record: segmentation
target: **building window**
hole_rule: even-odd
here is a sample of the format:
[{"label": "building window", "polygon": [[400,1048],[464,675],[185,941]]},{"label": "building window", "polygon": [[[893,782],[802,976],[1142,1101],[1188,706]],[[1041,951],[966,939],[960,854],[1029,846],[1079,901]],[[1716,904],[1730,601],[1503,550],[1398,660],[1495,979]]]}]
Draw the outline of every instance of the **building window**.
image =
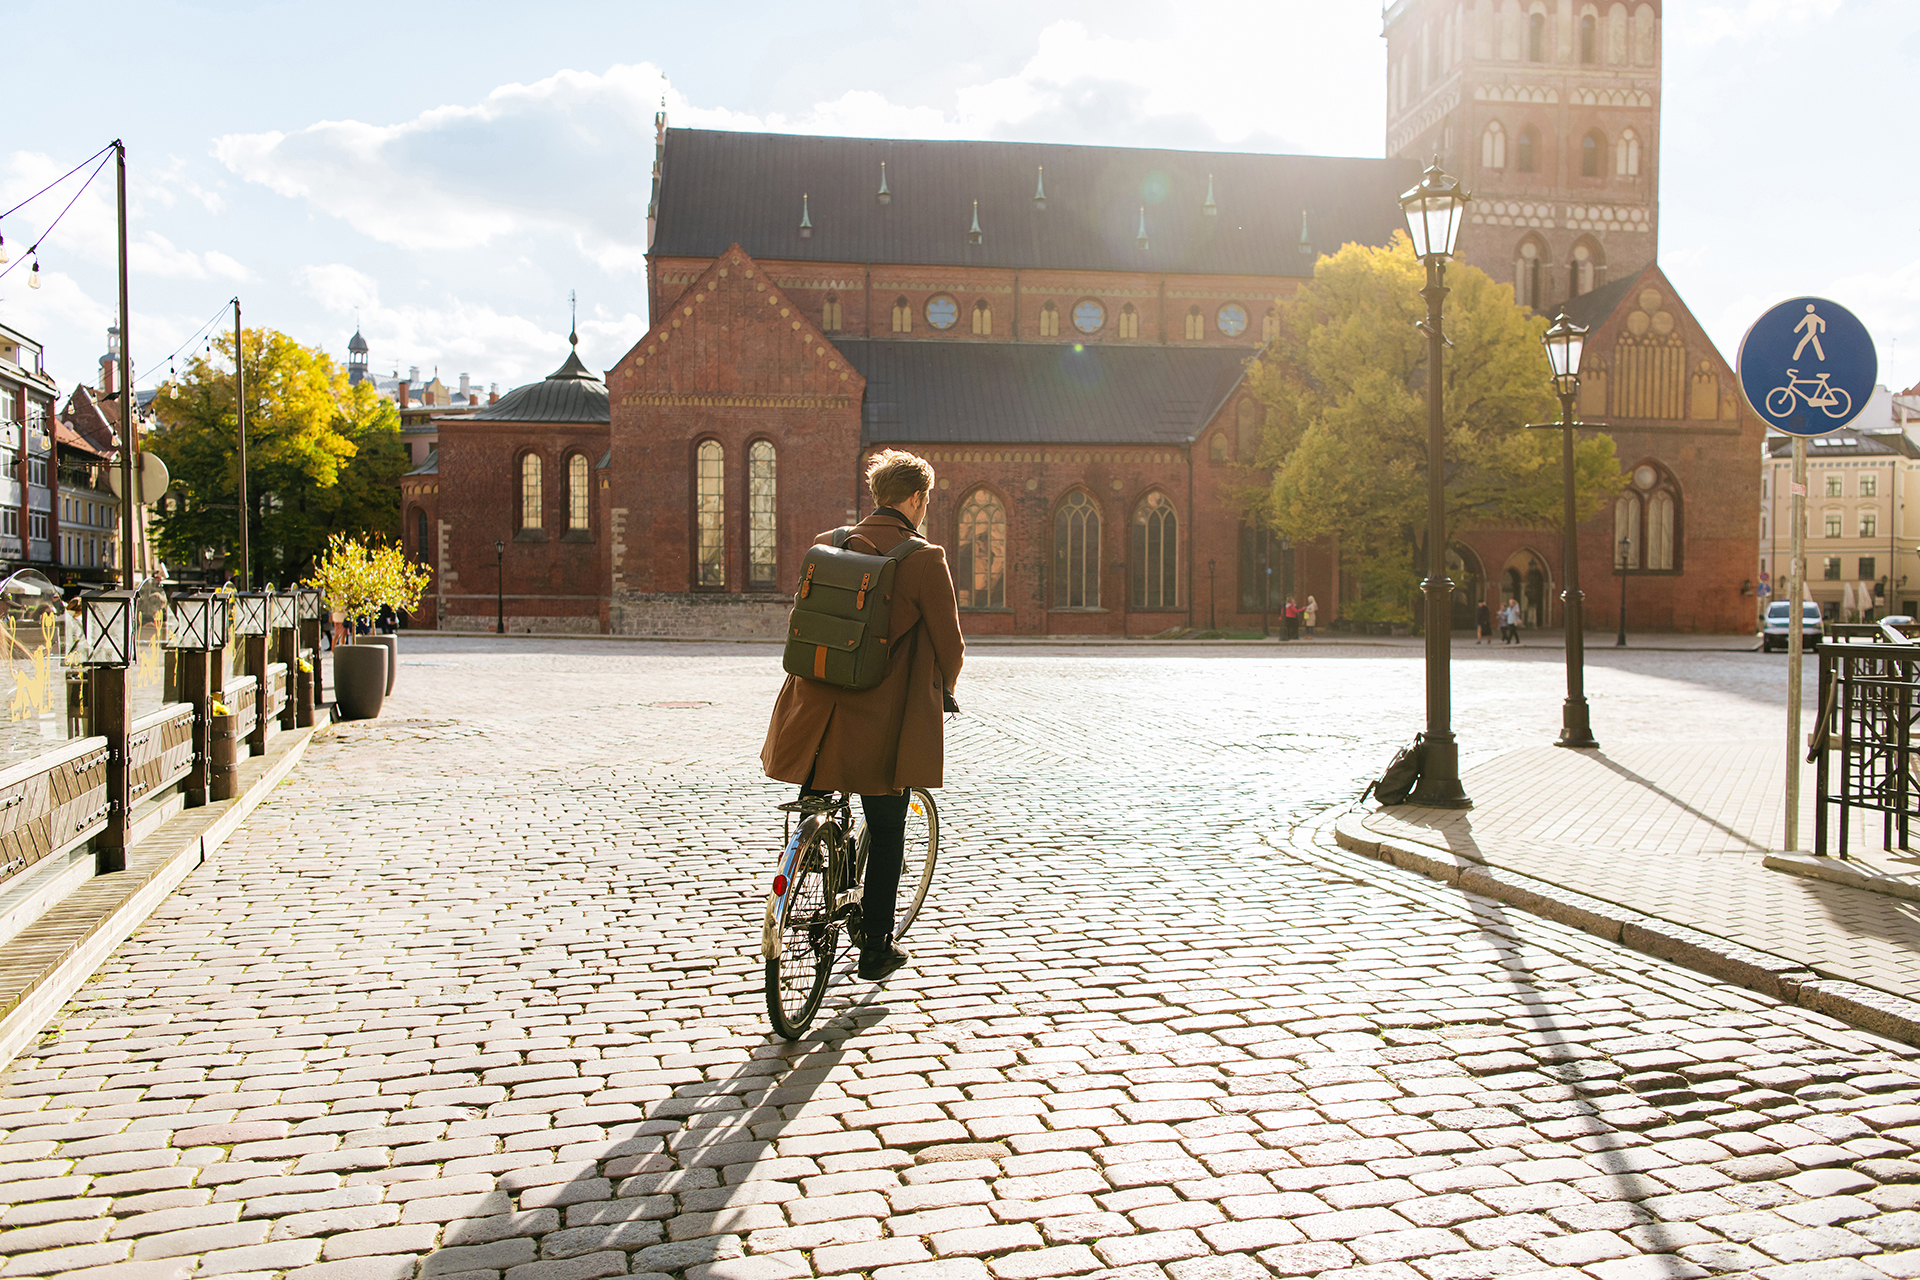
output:
[{"label": "building window", "polygon": [[757,440],[749,448],[748,501],[748,585],[750,589],[773,589],[777,578],[777,503],[775,446],[768,440]]},{"label": "building window", "polygon": [[1226,436],[1224,432],[1214,432],[1209,439],[1209,462],[1216,464],[1224,464],[1229,460],[1228,445]]},{"label": "building window", "polygon": [[530,452],[523,455],[520,468],[521,528],[535,530],[542,528],[542,460],[538,454]]},{"label": "building window", "polygon": [[1823,579],[1831,581],[1841,580],[1841,556],[1829,556],[1824,558],[1823,567]]},{"label": "building window", "polygon": [[1177,519],[1172,503],[1164,494],[1156,492],[1148,496],[1135,509],[1132,526],[1132,594],[1134,607],[1146,609],[1171,609],[1177,607],[1178,585],[1178,544]]},{"label": "building window", "polygon": [[1573,251],[1573,262],[1570,268],[1570,295],[1577,297],[1592,291],[1595,286],[1595,276],[1596,268],[1594,251],[1590,245],[1583,243],[1576,246]]},{"label": "building window", "polygon": [[926,317],[930,325],[937,330],[943,331],[952,328],[959,320],[959,305],[950,295],[940,294],[929,299],[925,308]]},{"label": "building window", "polygon": [[568,459],[568,526],[570,530],[584,531],[590,528],[590,514],[589,463],[584,455],[576,453]]},{"label": "building window", "polygon": [[29,523],[29,535],[32,540],[45,540],[48,536],[48,514],[43,512],[31,512]]},{"label": "building window", "polygon": [[1190,340],[1198,340],[1204,338],[1204,318],[1199,307],[1196,305],[1191,307],[1185,319],[1185,337]]},{"label": "building window", "polygon": [[1640,145],[1635,131],[1630,128],[1623,131],[1616,143],[1616,175],[1626,177],[1638,177],[1640,166]]},{"label": "building window", "polygon": [[1616,567],[1631,572],[1639,567],[1642,547],[1640,524],[1642,505],[1637,494],[1627,493],[1616,500],[1613,560]]},{"label": "building window", "polygon": [[724,449],[718,441],[708,439],[698,446],[696,507],[697,529],[697,584],[702,587],[724,587],[726,582],[724,520]]},{"label": "building window", "polygon": [[1838,538],[1842,536],[1842,516],[1838,513],[1827,513],[1824,518],[1824,536],[1830,538]]},{"label": "building window", "polygon": [[991,307],[987,300],[983,298],[976,301],[971,314],[972,333],[977,336],[989,336],[993,333]]},{"label": "building window", "polygon": [[1039,319],[1039,336],[1059,336],[1059,314],[1058,309],[1054,302],[1048,301],[1042,306]]},{"label": "building window", "polygon": [[1054,537],[1054,606],[1061,608],[1098,608],[1100,603],[1100,544],[1101,520],[1097,505],[1085,492],[1076,490],[1061,505],[1056,514]]},{"label": "building window", "polygon": [[1602,159],[1605,148],[1604,139],[1597,130],[1586,135],[1581,142],[1581,172],[1584,177],[1602,177]]},{"label": "building window", "polygon": [[1858,537],[1869,538],[1877,536],[1877,512],[1872,510],[1860,512],[1858,524],[1859,530]]},{"label": "building window", "polygon": [[1222,335],[1230,338],[1237,337],[1247,329],[1248,316],[1244,307],[1239,304],[1230,302],[1222,306],[1218,311],[1216,317],[1216,326]]},{"label": "building window", "polygon": [[30,457],[28,469],[30,484],[45,487],[47,483],[47,462],[45,458],[37,457]]},{"label": "building window", "polygon": [[1515,167],[1519,172],[1528,173],[1536,172],[1538,156],[1538,135],[1536,130],[1530,126],[1522,130],[1516,141],[1515,154]]},{"label": "building window", "polygon": [[1870,556],[1858,558],[1858,579],[1862,581],[1872,581],[1876,576],[1876,558]]},{"label": "building window", "polygon": [[911,310],[907,299],[903,296],[896,299],[892,309],[892,332],[899,333],[906,333],[911,332]]},{"label": "building window", "polygon": [[1119,336],[1123,338],[1139,338],[1139,316],[1133,304],[1125,303],[1119,317]]},{"label": "building window", "polygon": [[1598,20],[1594,14],[1582,15],[1579,26],[1579,61],[1583,64],[1592,64],[1598,61]]},{"label": "building window", "polygon": [[415,509],[416,558],[424,565],[432,562],[429,518],[424,510]]},{"label": "building window", "polygon": [[1263,317],[1262,341],[1271,342],[1278,336],[1279,328],[1279,316],[1277,308],[1269,307]]},{"label": "building window", "polygon": [[1663,488],[1652,492],[1647,501],[1647,547],[1646,568],[1651,571],[1672,571],[1675,567],[1675,499],[1671,491]]},{"label": "building window", "polygon": [[829,292],[824,301],[822,311],[822,328],[824,332],[833,333],[841,331],[841,304],[836,292]]},{"label": "building window", "polygon": [[1482,167],[1490,169],[1504,169],[1506,162],[1506,136],[1502,126],[1498,121],[1489,123],[1482,137]]},{"label": "building window", "polygon": [[1522,305],[1538,309],[1544,302],[1541,286],[1543,267],[1541,246],[1538,241],[1530,238],[1520,244],[1516,259],[1514,288],[1516,301]]},{"label": "building window", "polygon": [[1007,545],[1007,521],[1005,507],[989,490],[982,488],[972,492],[960,509],[957,528],[955,578],[958,606],[963,609],[999,609],[1005,607],[1005,576]]},{"label": "building window", "polygon": [[1259,443],[1260,407],[1250,396],[1241,399],[1236,409],[1237,447],[1239,461],[1244,465],[1251,465],[1257,460]]},{"label": "building window", "polygon": [[1546,19],[1544,14],[1534,13],[1528,19],[1528,60],[1537,63],[1546,62]]},{"label": "building window", "polygon": [[1096,333],[1104,326],[1106,316],[1104,305],[1095,298],[1083,298],[1075,304],[1072,314],[1073,325],[1079,332],[1090,335]]},{"label": "building window", "polygon": [[1858,478],[1858,489],[1860,497],[1877,497],[1877,475],[1870,473],[1863,473]]},{"label": "building window", "polygon": [[1837,498],[1842,496],[1843,477],[1838,474],[1830,474],[1825,477],[1825,496],[1832,498]]}]

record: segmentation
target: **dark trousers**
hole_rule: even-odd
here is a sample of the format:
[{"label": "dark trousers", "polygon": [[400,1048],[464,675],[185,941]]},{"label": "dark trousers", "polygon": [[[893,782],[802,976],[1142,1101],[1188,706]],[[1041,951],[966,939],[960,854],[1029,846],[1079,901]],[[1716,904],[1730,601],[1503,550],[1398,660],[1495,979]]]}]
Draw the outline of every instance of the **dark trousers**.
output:
[{"label": "dark trousers", "polygon": [[[862,795],[860,799],[868,835],[869,850],[862,897],[863,932],[869,948],[878,946],[883,936],[891,936],[895,923],[895,906],[904,858],[905,823],[911,791],[896,794]],[[802,787],[802,796],[833,794]]]}]

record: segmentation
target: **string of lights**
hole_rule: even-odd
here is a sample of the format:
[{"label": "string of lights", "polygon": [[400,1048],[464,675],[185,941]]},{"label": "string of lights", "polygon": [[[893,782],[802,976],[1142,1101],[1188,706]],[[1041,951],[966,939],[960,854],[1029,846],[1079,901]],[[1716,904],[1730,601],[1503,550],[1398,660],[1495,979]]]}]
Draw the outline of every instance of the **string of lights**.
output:
[{"label": "string of lights", "polygon": [[160,382],[171,382],[177,378],[174,368],[175,359],[190,348],[218,322],[224,319],[234,303],[230,300],[221,305],[205,323],[160,362],[166,365],[167,371],[164,376],[157,373],[148,376]]},{"label": "string of lights", "polygon": [[[31,260],[31,269],[28,283],[30,288],[38,289],[41,285],[38,251],[41,244],[59,224],[104,168],[113,149],[111,144],[89,160],[97,158],[99,162],[60,212],[41,232],[28,249],[22,262]],[[84,162],[63,177],[0,216],[5,217],[57,186],[75,173],[88,162]],[[15,262],[0,268],[0,279],[3,279],[22,263]],[[0,237],[0,264],[7,261],[3,237]]]}]

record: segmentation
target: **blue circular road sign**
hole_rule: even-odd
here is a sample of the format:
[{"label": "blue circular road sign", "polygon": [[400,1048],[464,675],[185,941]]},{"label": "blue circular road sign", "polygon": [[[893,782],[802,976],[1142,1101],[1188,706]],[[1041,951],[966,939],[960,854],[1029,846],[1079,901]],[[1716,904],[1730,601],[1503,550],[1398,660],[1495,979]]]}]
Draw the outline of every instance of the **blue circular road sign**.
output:
[{"label": "blue circular road sign", "polygon": [[1772,307],[1751,327],[1741,343],[1737,373],[1747,402],[1765,422],[1785,433],[1817,437],[1843,428],[1866,408],[1877,378],[1877,356],[1868,330],[1849,310],[1827,299],[1802,296]]}]

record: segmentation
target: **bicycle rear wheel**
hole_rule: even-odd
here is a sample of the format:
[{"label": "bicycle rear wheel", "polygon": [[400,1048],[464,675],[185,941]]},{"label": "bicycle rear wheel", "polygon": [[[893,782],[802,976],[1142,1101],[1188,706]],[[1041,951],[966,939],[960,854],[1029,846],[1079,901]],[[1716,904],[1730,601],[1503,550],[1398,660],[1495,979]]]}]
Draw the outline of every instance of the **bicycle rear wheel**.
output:
[{"label": "bicycle rear wheel", "polygon": [[[937,862],[939,842],[939,820],[934,800],[928,790],[916,787],[909,790],[905,829],[903,865],[896,897],[894,936],[896,940],[904,936],[924,904]],[[869,845],[867,829],[863,825],[858,839],[857,860],[857,880],[864,885]]]},{"label": "bicycle rear wheel", "polygon": [[780,925],[780,952],[765,962],[767,1007],[773,1028],[782,1037],[793,1041],[803,1035],[820,1007],[829,981],[837,934],[832,924],[828,872],[839,836],[837,828],[824,824],[809,839],[797,857],[786,897],[786,914]]}]

